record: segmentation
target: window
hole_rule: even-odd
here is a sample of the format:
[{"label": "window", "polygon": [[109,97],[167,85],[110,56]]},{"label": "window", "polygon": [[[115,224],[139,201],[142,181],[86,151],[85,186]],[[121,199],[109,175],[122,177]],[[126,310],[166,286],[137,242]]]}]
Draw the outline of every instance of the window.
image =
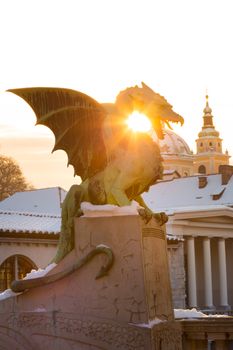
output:
[{"label": "window", "polygon": [[24,256],[19,255],[15,255],[8,258],[1,264],[0,269],[0,291],[3,291],[10,288],[11,282],[16,279],[21,279],[25,277],[27,273],[28,273],[33,269],[37,269],[36,265],[28,258]]},{"label": "window", "polygon": [[198,169],[198,173],[202,174],[206,174],[206,169],[204,165],[200,165]]}]

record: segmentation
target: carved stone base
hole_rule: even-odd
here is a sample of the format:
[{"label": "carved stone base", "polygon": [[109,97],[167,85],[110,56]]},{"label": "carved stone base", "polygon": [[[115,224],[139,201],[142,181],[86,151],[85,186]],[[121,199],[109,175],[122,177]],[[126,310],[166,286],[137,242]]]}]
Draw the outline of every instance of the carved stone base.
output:
[{"label": "carved stone base", "polygon": [[73,314],[56,312],[47,313],[39,312],[23,312],[7,314],[5,320],[7,327],[0,327],[0,350],[4,339],[6,346],[2,349],[37,350],[41,349],[52,350],[75,349],[82,350],[93,349],[120,350],[147,350],[151,349],[156,350],[181,350],[181,341],[179,324],[169,322],[165,324],[156,325],[150,329],[146,327],[136,327],[132,325],[125,325],[98,319],[87,319],[83,320],[77,317]]},{"label": "carved stone base", "polygon": [[76,220],[75,227],[75,249],[59,263],[55,269],[49,272],[50,275],[63,271],[70,266],[87,255],[93,249],[97,246],[103,245],[111,248],[114,255],[114,264],[105,276],[96,280],[95,277],[102,265],[106,265],[106,255],[100,254],[85,264],[82,268],[59,280],[46,285],[31,289],[16,297],[0,302],[0,350],[1,350],[1,339],[5,339],[3,349],[8,349],[61,350],[71,349],[88,350],[100,349],[113,350],[153,350],[182,350],[180,326],[174,320],[171,299],[171,293],[168,270],[166,239],[165,233],[154,219],[145,225],[139,215],[129,216],[83,217]]}]

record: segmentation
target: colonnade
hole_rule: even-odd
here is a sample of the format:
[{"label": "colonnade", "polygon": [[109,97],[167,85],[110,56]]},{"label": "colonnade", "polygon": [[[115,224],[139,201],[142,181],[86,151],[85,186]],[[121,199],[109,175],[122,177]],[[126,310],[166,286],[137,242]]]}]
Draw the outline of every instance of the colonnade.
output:
[{"label": "colonnade", "polygon": [[[196,265],[195,242],[195,237],[191,236],[186,237],[187,247],[187,255],[188,289],[188,293],[189,307],[198,307],[197,292],[197,274]],[[202,237],[203,257],[204,298],[204,303],[206,308],[210,309],[214,309],[213,296],[212,266],[211,265],[211,238],[207,237]],[[219,281],[219,302],[221,307],[225,308],[229,308],[228,301],[227,272],[225,238],[219,237],[221,238],[217,238],[218,252],[218,259]]]}]

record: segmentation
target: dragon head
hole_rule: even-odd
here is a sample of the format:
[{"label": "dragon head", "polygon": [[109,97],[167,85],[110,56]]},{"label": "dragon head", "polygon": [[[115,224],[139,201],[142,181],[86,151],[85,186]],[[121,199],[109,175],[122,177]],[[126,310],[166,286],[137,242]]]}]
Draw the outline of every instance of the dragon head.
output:
[{"label": "dragon head", "polygon": [[150,119],[152,126],[158,137],[158,138],[163,139],[163,123],[167,124],[170,129],[172,129],[170,122],[183,124],[184,120],[182,117],[172,110],[172,107],[167,101],[164,97],[155,92],[144,83],[142,81],[142,87],[134,86],[121,91],[117,97],[116,101],[116,105],[118,109],[126,115],[130,114],[134,111],[138,111],[146,115]]}]

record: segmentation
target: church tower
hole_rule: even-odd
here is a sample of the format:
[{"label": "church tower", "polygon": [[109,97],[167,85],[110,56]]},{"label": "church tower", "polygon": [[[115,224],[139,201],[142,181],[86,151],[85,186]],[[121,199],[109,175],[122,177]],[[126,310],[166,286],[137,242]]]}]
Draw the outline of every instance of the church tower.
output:
[{"label": "church tower", "polygon": [[227,150],[224,154],[222,151],[222,140],[219,136],[219,132],[214,129],[212,110],[209,106],[208,99],[208,95],[206,95],[206,105],[204,109],[203,122],[202,130],[200,131],[196,140],[197,153],[194,157],[194,173],[208,174],[219,173],[219,165],[228,165],[230,156],[229,156]]}]

